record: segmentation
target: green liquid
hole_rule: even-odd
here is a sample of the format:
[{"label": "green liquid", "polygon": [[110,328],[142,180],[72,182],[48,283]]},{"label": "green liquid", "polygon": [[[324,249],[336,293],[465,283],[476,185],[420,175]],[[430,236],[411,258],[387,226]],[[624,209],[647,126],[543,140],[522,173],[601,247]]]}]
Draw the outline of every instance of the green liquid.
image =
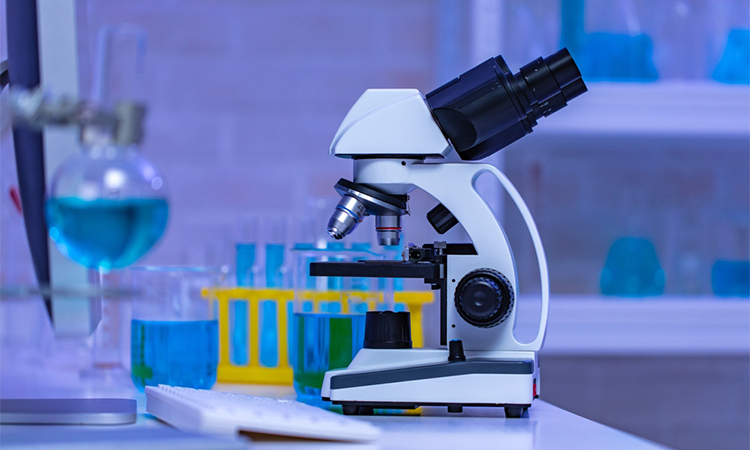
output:
[{"label": "green liquid", "polygon": [[347,367],[358,351],[362,348],[364,339],[365,315],[295,313],[294,317],[292,359],[294,371],[294,387],[300,401],[322,406],[321,389],[325,373],[329,370]]},{"label": "green liquid", "polygon": [[164,233],[168,216],[168,203],[163,199],[130,199],[113,201],[100,199],[89,201],[73,197],[49,199],[46,203],[46,216],[50,236],[61,252],[69,258],[89,268],[101,268],[106,270],[125,267],[133,263],[149,251]]}]

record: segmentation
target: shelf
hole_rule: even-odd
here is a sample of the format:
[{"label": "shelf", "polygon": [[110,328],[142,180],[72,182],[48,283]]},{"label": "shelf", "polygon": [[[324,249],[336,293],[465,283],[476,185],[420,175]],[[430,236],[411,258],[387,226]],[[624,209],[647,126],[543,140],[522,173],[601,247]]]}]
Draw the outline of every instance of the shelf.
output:
[{"label": "shelf", "polygon": [[589,92],[574,100],[562,111],[554,115],[554,120],[542,118],[539,122],[544,122],[544,135],[552,137],[566,135],[581,137],[588,135],[643,136],[727,138],[750,138],[750,85],[728,85],[710,81],[690,82],[663,82],[649,83],[587,83]]},{"label": "shelf", "polygon": [[[543,354],[621,355],[626,354],[651,355],[750,355],[750,299],[729,299],[713,297],[660,297],[635,299],[595,296],[554,296],[550,301],[549,325]],[[538,305],[533,302],[526,302],[522,296],[519,307],[524,312],[518,320],[517,327],[526,336],[536,329]]]}]

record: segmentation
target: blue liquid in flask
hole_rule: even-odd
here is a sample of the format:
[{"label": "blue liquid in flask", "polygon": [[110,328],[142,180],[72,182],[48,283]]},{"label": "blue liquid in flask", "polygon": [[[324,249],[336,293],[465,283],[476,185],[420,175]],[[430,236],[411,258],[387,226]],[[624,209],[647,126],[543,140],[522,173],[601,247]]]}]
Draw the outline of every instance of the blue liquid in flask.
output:
[{"label": "blue liquid in flask", "polygon": [[133,320],[131,327],[131,373],[134,384],[141,390],[146,386],[153,386],[163,384],[201,389],[210,389],[216,381],[218,360],[218,320],[190,321],[157,321]]},{"label": "blue liquid in flask", "polygon": [[166,227],[168,215],[168,204],[166,200],[157,198],[114,200],[85,200],[73,197],[50,198],[45,205],[47,222],[50,236],[62,253],[71,259],[89,268],[101,268],[106,270],[125,267],[133,263],[150,250],[163,234]]}]

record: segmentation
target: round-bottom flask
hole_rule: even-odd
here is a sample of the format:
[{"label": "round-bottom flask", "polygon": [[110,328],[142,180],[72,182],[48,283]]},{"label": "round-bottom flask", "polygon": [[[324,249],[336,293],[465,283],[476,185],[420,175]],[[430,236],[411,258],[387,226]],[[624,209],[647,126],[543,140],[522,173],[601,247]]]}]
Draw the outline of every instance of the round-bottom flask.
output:
[{"label": "round-bottom flask", "polygon": [[167,193],[162,176],[148,160],[142,156],[135,145],[126,146],[102,145],[88,148],[64,162],[54,175],[48,191],[45,211],[50,237],[65,256],[87,267],[106,271],[125,267],[133,263],[149,251],[165,232],[168,215]]}]

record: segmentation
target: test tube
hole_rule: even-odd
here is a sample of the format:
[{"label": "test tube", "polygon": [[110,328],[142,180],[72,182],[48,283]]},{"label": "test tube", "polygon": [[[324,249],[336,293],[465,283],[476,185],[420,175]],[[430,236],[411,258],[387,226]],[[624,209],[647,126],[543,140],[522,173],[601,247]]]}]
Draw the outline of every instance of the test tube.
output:
[{"label": "test tube", "polygon": [[[263,221],[263,232],[265,240],[266,259],[265,264],[266,288],[283,288],[285,284],[286,269],[284,265],[284,259],[287,236],[287,220],[283,217],[269,217]],[[278,363],[278,321],[276,300],[262,300],[260,304],[260,362],[263,367],[276,367]]]},{"label": "test tube", "polygon": [[[244,287],[255,287],[255,274],[257,270],[256,251],[258,233],[257,218],[250,218],[241,220],[239,240],[236,245],[236,269],[237,285]],[[231,339],[230,359],[233,364],[240,365],[247,365],[249,361],[248,337],[249,333],[248,314],[248,302],[244,300],[233,300],[230,305],[231,325],[230,333]]]}]

